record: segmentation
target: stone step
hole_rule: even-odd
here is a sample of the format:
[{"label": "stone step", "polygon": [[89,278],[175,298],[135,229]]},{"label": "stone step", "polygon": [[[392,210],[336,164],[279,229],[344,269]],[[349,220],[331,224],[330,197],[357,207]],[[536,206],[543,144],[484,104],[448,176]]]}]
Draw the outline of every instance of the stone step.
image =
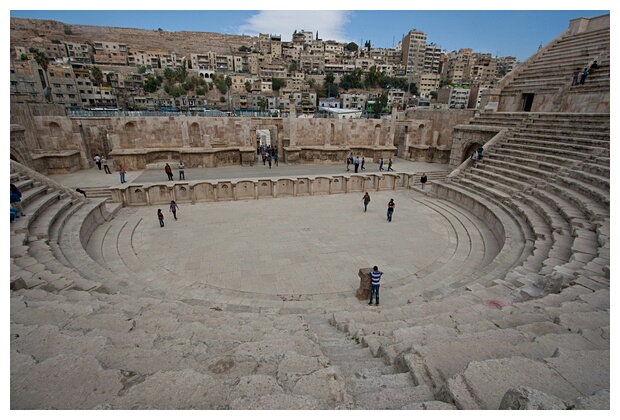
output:
[{"label": "stone step", "polygon": [[32,224],[39,216],[42,213],[50,206],[61,200],[61,195],[57,192],[45,193],[45,190],[40,190],[40,192],[35,195],[35,199],[29,201],[27,206],[24,206],[24,211],[26,215],[19,218],[10,225],[13,232],[26,232],[30,236],[29,231]]},{"label": "stone step", "polygon": [[[520,357],[516,357],[478,362],[471,362],[464,371],[454,376],[440,392],[441,400],[455,402],[458,409],[498,409],[505,393],[510,389],[520,386],[527,386],[560,398],[569,400],[590,395],[599,390],[609,388],[609,351],[586,351],[572,352],[560,349],[554,357],[541,361]],[[594,378],[584,382],[585,377]]]}]

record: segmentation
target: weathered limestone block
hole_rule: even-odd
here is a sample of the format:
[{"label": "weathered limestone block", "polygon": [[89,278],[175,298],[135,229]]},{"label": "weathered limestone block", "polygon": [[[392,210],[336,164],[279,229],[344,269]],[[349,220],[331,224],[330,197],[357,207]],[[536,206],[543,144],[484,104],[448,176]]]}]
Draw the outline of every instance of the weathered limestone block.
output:
[{"label": "weathered limestone block", "polygon": [[360,285],[356,293],[356,297],[360,300],[368,300],[370,295],[371,285],[371,278],[368,273],[372,271],[372,267],[368,267],[366,268],[360,268],[358,274],[360,278]]},{"label": "weathered limestone block", "polygon": [[561,399],[553,395],[550,395],[532,388],[521,386],[508,390],[502,399],[499,408],[501,410],[563,410],[567,409],[566,403]]}]

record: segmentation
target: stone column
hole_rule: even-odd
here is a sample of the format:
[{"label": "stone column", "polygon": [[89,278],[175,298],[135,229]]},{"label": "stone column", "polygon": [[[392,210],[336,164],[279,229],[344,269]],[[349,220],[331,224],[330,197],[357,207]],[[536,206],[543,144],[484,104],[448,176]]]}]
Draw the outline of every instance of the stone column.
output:
[{"label": "stone column", "polygon": [[372,267],[368,267],[366,268],[360,268],[358,272],[358,276],[360,277],[360,284],[358,289],[356,293],[356,297],[360,300],[368,300],[370,296],[371,284],[371,278],[368,273],[372,271]]}]

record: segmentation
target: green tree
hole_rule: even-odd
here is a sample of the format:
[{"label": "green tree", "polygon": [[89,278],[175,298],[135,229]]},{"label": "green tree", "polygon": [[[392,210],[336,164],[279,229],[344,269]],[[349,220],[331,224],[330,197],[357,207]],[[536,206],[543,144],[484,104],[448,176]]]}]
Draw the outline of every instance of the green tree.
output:
[{"label": "green tree", "polygon": [[252,88],[252,86],[250,82],[248,81],[246,81],[244,85],[245,85],[245,88],[247,92],[251,92]]},{"label": "green tree", "polygon": [[436,91],[432,91],[431,90],[430,95],[433,100],[436,100],[438,96],[438,92]]},{"label": "green tree", "polygon": [[103,74],[101,69],[97,66],[93,66],[91,69],[91,73],[92,79],[95,83],[100,84],[102,83],[103,79]]},{"label": "green tree", "polygon": [[259,110],[266,110],[268,106],[268,102],[267,102],[266,98],[262,97],[258,99],[258,104]]},{"label": "green tree", "polygon": [[289,73],[291,73],[297,71],[298,67],[297,66],[297,62],[295,60],[291,60],[291,64],[290,64],[288,69]]},{"label": "green tree", "polygon": [[352,52],[358,51],[359,47],[356,43],[352,42],[345,44],[347,45],[343,48],[347,51]]},{"label": "green tree", "polygon": [[366,75],[365,82],[367,88],[376,88],[379,84],[383,75],[380,70],[377,66],[373,65],[369,70],[369,71]]},{"label": "green tree", "polygon": [[158,90],[163,80],[162,76],[158,76],[151,74],[145,79],[143,86],[143,89],[145,93],[152,93]]},{"label": "green tree", "polygon": [[388,100],[387,94],[384,91],[376,100],[373,106],[374,117],[376,118],[380,118],[380,116],[386,106],[387,106]]},{"label": "green tree", "polygon": [[147,67],[143,65],[139,67],[138,66],[137,72],[140,74],[142,74],[146,73],[147,68],[145,68]]},{"label": "green tree", "polygon": [[279,89],[286,86],[286,79],[274,78],[272,80],[272,90],[277,91],[281,90]]},{"label": "green tree", "polygon": [[196,94],[200,96],[202,96],[206,94],[206,89],[204,88],[197,88],[196,90]]}]

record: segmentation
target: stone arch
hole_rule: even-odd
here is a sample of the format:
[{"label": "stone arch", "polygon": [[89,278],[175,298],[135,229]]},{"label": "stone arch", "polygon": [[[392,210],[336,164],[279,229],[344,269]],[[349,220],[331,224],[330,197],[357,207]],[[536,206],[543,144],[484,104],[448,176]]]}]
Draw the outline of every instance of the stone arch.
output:
[{"label": "stone arch", "polygon": [[381,126],[380,124],[376,124],[374,128],[375,134],[375,143],[376,145],[380,145],[381,133]]},{"label": "stone arch", "polygon": [[120,146],[123,149],[129,149],[133,148],[135,144],[137,132],[136,124],[132,121],[125,123],[123,130],[123,136],[121,137]]},{"label": "stone arch", "polygon": [[189,127],[188,133],[189,137],[190,145],[192,147],[200,147],[202,144],[202,138],[199,124],[197,122],[193,122]]},{"label": "stone arch", "polygon": [[463,148],[463,153],[461,157],[461,162],[463,162],[471,157],[472,153],[477,153],[477,149],[482,146],[483,146],[481,143],[477,142],[473,142],[468,144]]},{"label": "stone arch", "polygon": [[62,129],[58,123],[54,122],[50,122],[48,126],[49,128],[49,132],[51,137],[61,137],[63,133]]}]

